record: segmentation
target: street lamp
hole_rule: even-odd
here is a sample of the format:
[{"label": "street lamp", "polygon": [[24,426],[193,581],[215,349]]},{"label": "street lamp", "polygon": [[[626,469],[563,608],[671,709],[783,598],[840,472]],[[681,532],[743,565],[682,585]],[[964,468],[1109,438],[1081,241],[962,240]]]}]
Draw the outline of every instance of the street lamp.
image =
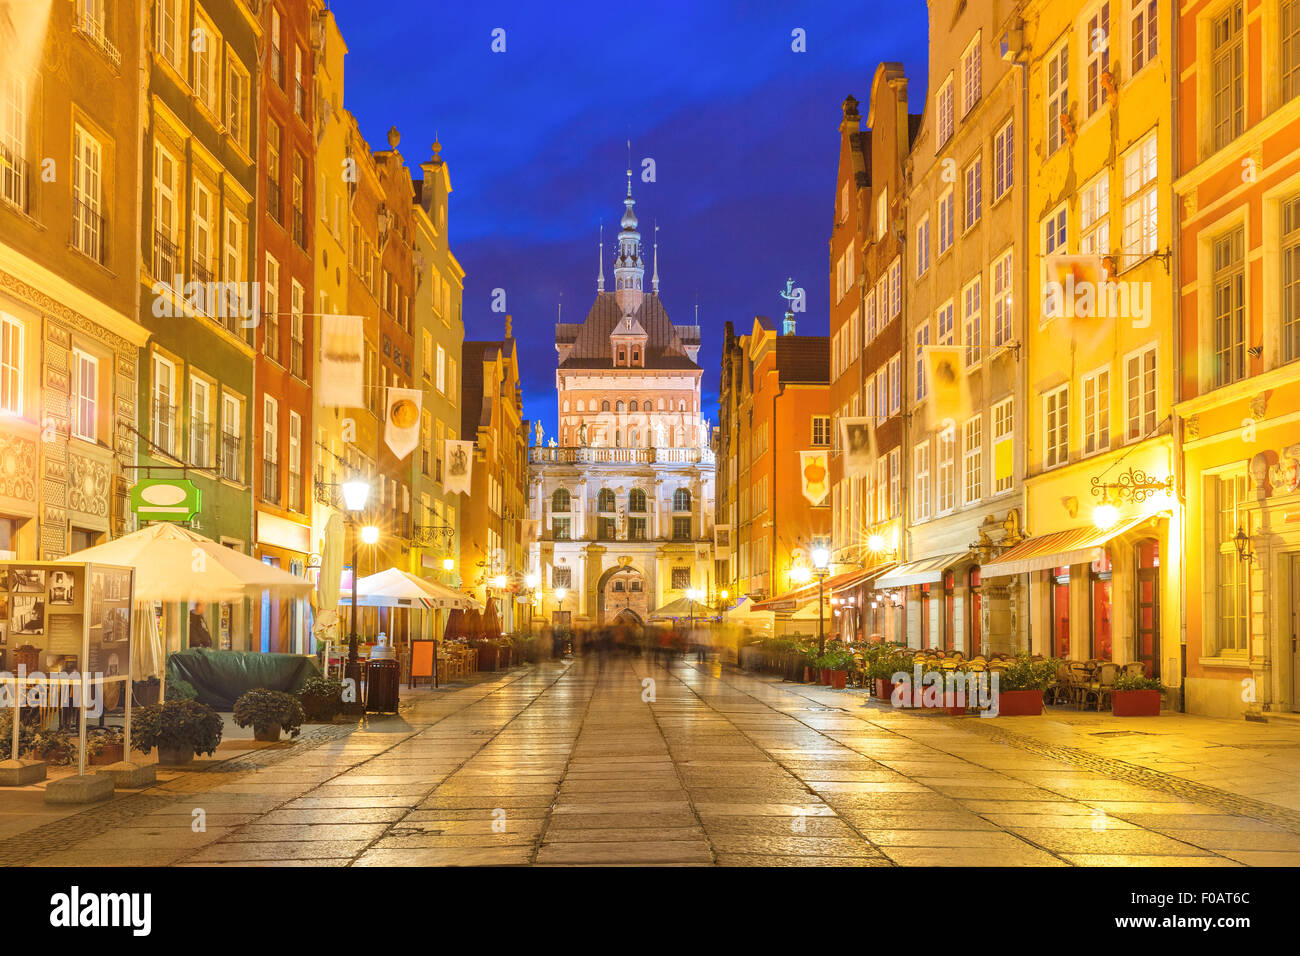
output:
[{"label": "street lamp", "polygon": [[442,567],[444,571],[449,573],[453,571],[455,566],[454,558],[448,557],[443,559],[442,563]]},{"label": "street lamp", "polygon": [[703,597],[703,593],[700,589],[690,588],[686,592],[689,602],[689,621],[688,628],[691,635],[691,640],[694,644],[693,623],[693,619],[694,603]]},{"label": "street lamp", "polygon": [[345,505],[350,516],[349,521],[354,527],[352,566],[352,594],[351,623],[348,658],[350,671],[358,659],[358,590],[359,568],[359,541],[373,530],[374,537],[365,542],[372,545],[378,536],[378,529],[370,526],[363,530],[358,527],[360,514],[364,511],[370,488],[368,482],[358,478],[343,483],[342,490]]},{"label": "street lamp", "polygon": [[825,547],[818,547],[811,553],[814,565],[814,573],[818,580],[818,638],[819,654],[824,654],[824,631],[823,614],[824,582],[829,570],[830,553]]}]

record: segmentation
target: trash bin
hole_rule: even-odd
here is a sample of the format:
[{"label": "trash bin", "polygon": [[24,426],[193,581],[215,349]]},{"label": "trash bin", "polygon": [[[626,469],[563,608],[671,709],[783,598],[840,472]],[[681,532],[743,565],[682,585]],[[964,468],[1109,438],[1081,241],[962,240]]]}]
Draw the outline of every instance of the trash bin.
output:
[{"label": "trash bin", "polygon": [[397,660],[372,660],[368,662],[366,680],[366,711],[372,713],[396,713],[398,709],[400,666]]}]

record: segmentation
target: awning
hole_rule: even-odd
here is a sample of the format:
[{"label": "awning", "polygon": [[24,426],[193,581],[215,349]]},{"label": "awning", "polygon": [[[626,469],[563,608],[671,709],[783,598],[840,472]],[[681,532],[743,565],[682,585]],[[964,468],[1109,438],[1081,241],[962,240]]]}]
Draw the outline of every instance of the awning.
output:
[{"label": "awning", "polygon": [[959,553],[934,556],[899,566],[878,578],[875,583],[876,588],[893,588],[911,585],[940,582],[948,569],[969,556],[969,550]]},{"label": "awning", "polygon": [[1110,541],[1151,520],[1152,515],[1143,515],[1103,530],[1093,527],[1078,528],[1030,538],[1011,548],[998,557],[996,561],[985,564],[980,569],[982,578],[1000,577],[1082,563],[1090,563],[1096,559],[1098,550]]},{"label": "awning", "polygon": [[[817,599],[819,591],[818,583],[814,578],[813,582],[769,599],[754,604],[753,608],[758,611],[793,612],[808,601]],[[858,569],[825,578],[821,585],[822,592],[827,595],[856,586],[875,575],[882,573],[890,565],[884,565],[868,569]]]}]

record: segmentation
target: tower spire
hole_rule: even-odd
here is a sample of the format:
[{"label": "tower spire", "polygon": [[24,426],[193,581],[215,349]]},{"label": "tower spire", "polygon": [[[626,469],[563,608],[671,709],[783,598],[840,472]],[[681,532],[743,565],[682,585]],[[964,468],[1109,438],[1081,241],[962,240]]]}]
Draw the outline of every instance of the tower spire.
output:
[{"label": "tower spire", "polygon": [[659,292],[659,277],[657,265],[657,236],[659,229],[656,222],[655,226],[654,241],[653,245],[654,251],[652,282],[652,292],[657,295]]},{"label": "tower spire", "polygon": [[638,220],[634,210],[635,202],[631,194],[630,139],[629,141],[629,164],[627,170],[627,196],[623,201],[625,209],[620,221],[621,229],[618,238],[618,253],[615,266],[615,294],[624,315],[634,312],[640,307],[643,295],[644,267],[641,235],[638,230]]},{"label": "tower spire", "polygon": [[603,258],[603,223],[600,227],[599,254],[599,265],[597,285],[597,293],[603,293],[604,289]]}]

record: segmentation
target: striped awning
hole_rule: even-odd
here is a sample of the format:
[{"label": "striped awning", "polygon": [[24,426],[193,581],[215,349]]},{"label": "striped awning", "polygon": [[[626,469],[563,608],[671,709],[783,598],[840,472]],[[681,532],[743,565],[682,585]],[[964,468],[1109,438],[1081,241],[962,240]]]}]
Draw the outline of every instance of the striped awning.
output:
[{"label": "striped awning", "polygon": [[1093,527],[1078,528],[1030,538],[1012,547],[992,562],[983,565],[980,570],[982,579],[1000,577],[1082,563],[1090,563],[1098,557],[1099,550],[1110,541],[1151,520],[1152,516],[1148,515],[1130,519],[1104,530]]},{"label": "striped awning", "polygon": [[879,589],[938,582],[942,580],[944,574],[949,568],[967,558],[970,552],[964,552],[934,556],[905,564],[893,569],[876,580],[875,587]]},{"label": "striped awning", "polygon": [[[819,591],[818,582],[814,579],[812,583],[754,604],[753,608],[758,611],[793,612],[806,603],[817,598]],[[886,565],[867,569],[857,569],[825,578],[821,585],[821,592],[827,595],[856,586],[871,577],[881,573],[890,566]]]}]

